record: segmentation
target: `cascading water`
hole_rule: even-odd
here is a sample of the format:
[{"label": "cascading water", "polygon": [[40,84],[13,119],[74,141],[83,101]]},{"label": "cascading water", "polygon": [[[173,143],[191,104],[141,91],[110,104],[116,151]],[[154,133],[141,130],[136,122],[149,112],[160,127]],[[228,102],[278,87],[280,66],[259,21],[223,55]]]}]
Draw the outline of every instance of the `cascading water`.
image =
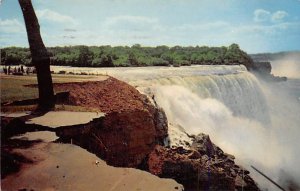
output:
[{"label": "cascading water", "polygon": [[[151,82],[155,84],[152,90],[157,103],[164,109],[171,124],[181,126],[188,134],[197,134],[203,132],[209,134],[214,142],[227,152],[232,153],[237,156],[237,161],[250,169],[250,165],[254,165],[265,172],[275,180],[279,182],[287,188],[292,185],[293,189],[298,189],[296,185],[299,177],[299,172],[294,168],[299,160],[299,150],[296,145],[300,131],[297,127],[300,125],[299,106],[299,102],[295,99],[289,99],[287,89],[284,85],[260,83],[256,77],[245,71],[237,74],[215,75],[208,75],[184,77],[171,77],[167,79],[157,79]],[[255,172],[252,172],[252,176],[258,181],[261,187],[271,190],[276,190],[276,187],[267,181]],[[174,126],[170,131],[171,140],[176,145],[181,143],[180,139],[189,139],[182,134],[174,132]]]},{"label": "cascading water", "polygon": [[[156,83],[164,86],[164,88],[169,88],[165,86],[178,86],[186,88],[185,92],[186,91],[190,91],[198,96],[199,98],[204,99],[208,98],[215,99],[223,104],[230,109],[233,115],[244,117],[255,120],[257,120],[263,123],[269,123],[270,119],[268,109],[265,98],[257,81],[254,76],[247,72],[237,74],[219,75],[206,75],[202,76],[182,77],[177,77],[165,79],[158,79]],[[172,91],[175,94],[179,94],[183,92]]]},{"label": "cascading water", "polygon": [[[90,73],[107,74],[128,82],[146,94],[155,99],[156,103],[165,110],[169,123],[169,134],[172,145],[183,145],[191,140],[185,133],[192,134],[205,133],[209,135],[212,140],[225,151],[236,156],[236,161],[251,170],[250,164],[263,171],[287,190],[292,190],[288,188],[292,185],[293,190],[299,190],[300,180],[300,171],[298,165],[300,161],[300,149],[298,149],[298,143],[300,139],[300,80],[296,79],[278,83],[269,83],[259,79],[249,72],[242,66],[192,66],[178,68],[164,67],[97,69],[81,68],[77,69],[71,68],[64,70],[75,70]],[[275,186],[252,170],[251,175],[259,184],[262,189],[277,190]]]},{"label": "cascading water", "polygon": [[170,123],[169,132],[171,144],[180,145],[190,141],[188,136],[184,133],[193,134],[204,133],[209,134],[212,140],[223,149],[227,152],[234,154],[237,158],[237,162],[243,165],[248,169],[252,171],[251,174],[259,184],[262,189],[267,190],[274,190],[278,189],[274,185],[252,170],[250,165],[254,165],[267,174],[274,180],[278,182],[288,190],[290,186],[293,188],[289,190],[298,190],[300,174],[295,168],[299,161],[300,153],[296,145],[300,137],[300,106],[298,96],[290,95],[291,91],[299,91],[300,87],[292,81],[294,90],[288,87],[290,81],[286,82],[271,84],[257,78],[242,67],[240,69],[227,67],[225,72],[217,73],[212,67],[210,72],[201,70],[201,67],[189,69],[194,72],[174,71],[171,76],[163,77],[157,73],[153,72],[152,78],[147,77],[146,80],[136,80],[133,84],[137,86],[144,92],[154,97],[158,105],[164,109]]}]

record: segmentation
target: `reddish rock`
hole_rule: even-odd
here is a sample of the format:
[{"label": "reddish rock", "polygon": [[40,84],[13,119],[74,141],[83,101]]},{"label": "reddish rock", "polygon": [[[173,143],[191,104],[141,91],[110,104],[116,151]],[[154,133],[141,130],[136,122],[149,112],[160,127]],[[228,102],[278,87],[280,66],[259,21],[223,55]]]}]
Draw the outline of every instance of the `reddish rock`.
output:
[{"label": "reddish rock", "polygon": [[106,113],[105,117],[99,124],[95,125],[87,131],[80,131],[70,136],[67,132],[60,134],[62,140],[68,141],[72,140],[74,143],[84,147],[106,160],[108,164],[115,166],[134,167],[138,167],[152,150],[156,144],[162,144],[167,135],[167,121],[165,113],[160,109],[154,107],[150,102],[145,95],[140,94],[135,88],[125,83],[114,78],[108,78],[107,80],[99,82],[85,82],[75,83],[55,84],[56,91],[69,91],[70,96],[67,103],[73,105],[78,105],[86,107],[95,108]]},{"label": "reddish rock", "polygon": [[104,119],[102,128],[96,127],[94,130],[94,132],[101,141],[105,147],[105,153],[103,153],[108,164],[116,166],[137,167],[142,161],[152,150],[156,142],[156,135],[155,124],[153,120],[153,117],[149,111],[145,110],[136,110],[132,111],[114,112],[108,114]]},{"label": "reddish rock", "polygon": [[242,167],[235,165],[233,156],[225,154],[222,150],[212,143],[207,135],[201,134],[195,138],[192,145],[193,149],[189,150],[180,147],[172,148],[168,148],[157,145],[153,151],[149,154],[148,164],[149,172],[158,176],[165,178],[172,178],[184,185],[185,189],[212,190],[239,190],[258,191],[259,189],[253,180],[248,174],[246,170],[243,171]]}]

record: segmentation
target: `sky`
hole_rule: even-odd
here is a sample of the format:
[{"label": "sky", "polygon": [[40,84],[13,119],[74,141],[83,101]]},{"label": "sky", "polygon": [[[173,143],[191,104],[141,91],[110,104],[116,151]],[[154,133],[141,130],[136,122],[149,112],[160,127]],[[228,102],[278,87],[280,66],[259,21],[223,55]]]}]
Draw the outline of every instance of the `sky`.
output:
[{"label": "sky", "polygon": [[[300,50],[300,0],[32,0],[40,24],[42,37],[46,46],[93,45],[99,46],[106,45],[119,46],[139,44],[143,46],[151,46],[164,45],[173,46],[177,45],[184,46],[228,46],[233,43],[239,44],[242,49],[249,53],[274,52],[296,50]],[[0,47],[16,46],[29,47],[22,13],[17,0],[0,0]]]}]

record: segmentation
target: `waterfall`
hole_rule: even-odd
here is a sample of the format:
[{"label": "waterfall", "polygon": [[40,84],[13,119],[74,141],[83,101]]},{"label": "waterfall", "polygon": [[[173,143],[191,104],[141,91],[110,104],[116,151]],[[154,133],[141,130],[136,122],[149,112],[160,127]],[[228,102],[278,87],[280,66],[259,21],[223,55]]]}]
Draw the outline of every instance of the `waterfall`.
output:
[{"label": "waterfall", "polygon": [[[187,90],[184,91],[189,91],[197,95],[200,99],[205,99],[209,98],[214,99],[222,103],[229,108],[233,115],[238,116],[249,118],[251,120],[256,120],[265,124],[270,123],[270,118],[267,104],[266,99],[256,78],[251,74],[247,72],[237,74],[221,75],[206,75],[202,76],[180,77],[163,78],[156,80],[156,84],[163,86],[167,88],[166,86],[178,86],[183,87]],[[173,95],[182,93],[183,89],[177,91],[171,91],[175,94]]]},{"label": "waterfall", "polygon": [[[247,71],[244,66],[200,66],[178,67],[114,68],[71,68],[73,70],[99,74],[108,74],[129,83],[150,97],[165,111],[169,122],[169,136],[172,144],[184,146],[192,140],[185,133],[192,134],[205,133],[209,135],[212,141],[219,146],[226,152],[236,156],[236,162],[242,165],[251,171],[250,165],[255,166],[286,189],[292,185],[294,190],[300,190],[300,173],[298,165],[300,161],[300,149],[298,148],[300,137],[300,79],[295,79],[279,83],[264,82]],[[259,184],[262,189],[277,190],[274,186],[252,170],[251,175]],[[70,68],[65,68],[67,72]]]},{"label": "waterfall", "polygon": [[184,146],[187,142],[191,143],[190,138],[184,133],[193,134],[204,133],[209,134],[213,142],[220,146],[226,152],[233,154],[237,157],[236,161],[246,167],[262,189],[277,190],[274,186],[254,171],[252,171],[250,165],[253,165],[260,169],[288,190],[287,188],[293,185],[294,190],[298,190],[297,186],[300,182],[300,172],[294,166],[300,162],[300,151],[297,146],[297,143],[300,139],[300,122],[299,81],[291,81],[279,83],[273,83],[264,82],[252,74],[242,69],[237,72],[236,68],[230,72],[230,66],[227,67],[226,73],[210,72],[197,71],[198,68],[190,69],[194,72],[173,72],[171,76],[163,77],[154,72],[152,78],[142,79],[136,79],[131,83],[138,87],[141,91],[155,98],[157,104],[165,110],[169,121],[169,134],[172,145],[179,145]]},{"label": "waterfall", "polygon": [[[177,76],[165,78],[152,79],[150,84],[152,85],[144,90],[149,94],[153,94],[157,104],[164,109],[170,122],[169,129],[171,144],[176,145],[181,145],[185,142],[191,141],[184,133],[193,134],[204,133],[209,134],[212,140],[223,149],[227,152],[233,154],[237,157],[237,162],[243,165],[248,169],[251,170],[250,165],[254,165],[265,172],[276,181],[287,188],[293,184],[296,189],[299,184],[300,172],[295,169],[295,165],[299,163],[300,152],[296,145],[300,138],[300,106],[299,101],[296,96],[291,96],[286,84],[268,84],[259,80],[249,72],[244,71],[236,74],[214,75]],[[271,184],[252,170],[252,175],[259,184],[261,188],[265,188],[271,190],[277,190]]]}]

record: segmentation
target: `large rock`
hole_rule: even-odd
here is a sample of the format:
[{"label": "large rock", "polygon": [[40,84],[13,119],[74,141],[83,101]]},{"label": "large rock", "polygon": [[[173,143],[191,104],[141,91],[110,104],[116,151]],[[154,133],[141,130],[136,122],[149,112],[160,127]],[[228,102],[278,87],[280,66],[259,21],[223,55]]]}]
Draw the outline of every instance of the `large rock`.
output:
[{"label": "large rock", "polygon": [[212,156],[216,154],[216,149],[210,139],[209,136],[202,133],[197,136],[194,137],[194,140],[191,147],[196,150],[201,154],[203,155],[207,155],[211,157]]},{"label": "large rock", "polygon": [[244,190],[255,191],[259,189],[251,177],[249,176],[249,172],[241,167],[237,166],[234,162],[234,156],[225,153],[218,147],[212,143],[207,135],[201,134],[195,138],[191,149],[185,149],[181,147],[167,148],[160,146],[156,146],[154,150],[150,153],[148,161],[148,167],[150,172],[161,177],[168,178],[172,178],[184,185],[186,189],[213,190]]},{"label": "large rock", "polygon": [[99,150],[101,155],[107,162],[109,164],[116,166],[137,167],[153,149],[156,143],[162,142],[163,134],[158,133],[156,130],[155,122],[153,114],[146,110],[137,110],[133,111],[115,112],[107,114],[103,121],[102,125],[96,127],[91,130],[92,134],[92,138],[98,147],[94,150]]},{"label": "large rock", "polygon": [[68,84],[56,84],[54,88],[58,91],[62,90],[70,92],[70,98],[67,104],[77,105],[94,108],[106,113],[104,118],[96,124],[92,125],[94,127],[88,129],[86,128],[71,134],[67,131],[61,132],[60,135],[62,141],[75,143],[87,149],[101,157],[109,164],[114,166],[133,167],[138,167],[153,149],[156,144],[162,145],[167,136],[167,119],[165,113],[160,109],[151,104],[147,97],[143,95],[133,87],[125,83],[114,78],[108,78],[107,80],[99,82],[67,83]]}]

